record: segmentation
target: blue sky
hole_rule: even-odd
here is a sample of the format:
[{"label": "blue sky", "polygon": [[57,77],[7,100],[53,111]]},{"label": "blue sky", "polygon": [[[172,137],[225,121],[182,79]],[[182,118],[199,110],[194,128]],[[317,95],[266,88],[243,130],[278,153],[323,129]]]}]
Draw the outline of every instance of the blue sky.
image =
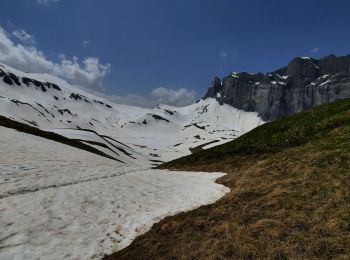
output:
[{"label": "blue sky", "polygon": [[[63,58],[82,67],[81,76],[77,82],[83,84],[86,77],[91,79],[91,85],[102,83],[105,94],[132,98],[149,97],[154,89],[160,88],[178,90],[183,88],[197,98],[205,94],[206,89],[214,76],[224,76],[232,71],[267,72],[285,65],[295,56],[307,56],[320,57],[333,53],[337,55],[350,54],[350,1],[341,0],[219,0],[58,0],[1,0],[0,24],[7,36],[14,45],[19,44],[40,52],[50,62],[60,64]],[[84,70],[83,62],[86,57],[97,58],[87,63],[92,64],[92,69]],[[100,85],[93,90],[102,90]],[[7,62],[0,55],[0,61]],[[64,72],[56,72],[60,77]]]}]

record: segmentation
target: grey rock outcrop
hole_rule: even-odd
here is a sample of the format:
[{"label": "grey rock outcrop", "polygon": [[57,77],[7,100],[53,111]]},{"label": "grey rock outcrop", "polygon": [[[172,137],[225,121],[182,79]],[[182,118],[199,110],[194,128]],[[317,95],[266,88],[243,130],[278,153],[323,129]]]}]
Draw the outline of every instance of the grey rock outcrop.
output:
[{"label": "grey rock outcrop", "polygon": [[265,121],[270,121],[330,102],[340,99],[350,97],[350,55],[341,57],[330,55],[319,60],[306,57],[299,57],[292,60],[287,66],[270,73],[261,73],[251,74],[246,72],[234,73],[229,75],[222,80],[215,78],[207,93],[203,98],[216,98],[221,104],[225,103],[246,111],[257,111]]}]

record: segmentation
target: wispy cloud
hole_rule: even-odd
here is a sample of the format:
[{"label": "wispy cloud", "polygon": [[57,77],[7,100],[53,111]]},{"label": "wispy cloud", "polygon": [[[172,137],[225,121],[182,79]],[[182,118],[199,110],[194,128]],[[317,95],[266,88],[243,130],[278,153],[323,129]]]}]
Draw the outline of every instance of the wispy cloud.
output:
[{"label": "wispy cloud", "polygon": [[228,55],[227,54],[224,50],[220,50],[220,56],[223,58],[227,58]]},{"label": "wispy cloud", "polygon": [[40,4],[46,5],[50,3],[58,2],[61,0],[36,0],[37,3]]},{"label": "wispy cloud", "polygon": [[236,59],[238,55],[237,52],[228,52],[224,50],[221,49],[219,53],[219,56],[223,59]]},{"label": "wispy cloud", "polygon": [[310,53],[315,53],[319,52],[320,48],[318,47],[312,49],[311,48]]},{"label": "wispy cloud", "polygon": [[35,40],[34,36],[33,36],[29,34],[24,30],[22,29],[18,29],[20,30],[16,30],[12,32],[12,35],[16,37],[18,39],[24,43],[28,44],[32,44],[32,45],[36,43]]},{"label": "wispy cloud", "polygon": [[[81,60],[76,57],[69,59],[63,54],[60,55],[60,60],[58,63],[47,58],[41,50],[34,46],[23,43],[19,44],[14,43],[10,37],[8,32],[6,31],[0,26],[0,61],[6,64],[21,70],[29,72],[35,72],[40,73],[44,72],[50,74],[69,80],[71,83],[79,86],[97,91],[103,91],[103,80],[105,76],[109,74],[111,66],[110,64],[102,64],[97,57],[86,57]],[[17,35],[25,39],[30,38],[34,39],[34,36],[27,36],[23,34],[24,30],[23,32]]]},{"label": "wispy cloud", "polygon": [[107,97],[117,103],[121,104],[125,104],[138,106],[145,107],[153,107],[158,104],[164,104],[173,106],[180,107],[186,106],[192,104],[196,101],[196,92],[192,90],[189,90],[185,88],[177,89],[172,89],[163,87],[159,87],[152,90],[149,94],[145,95],[129,94],[122,96],[113,96]]}]

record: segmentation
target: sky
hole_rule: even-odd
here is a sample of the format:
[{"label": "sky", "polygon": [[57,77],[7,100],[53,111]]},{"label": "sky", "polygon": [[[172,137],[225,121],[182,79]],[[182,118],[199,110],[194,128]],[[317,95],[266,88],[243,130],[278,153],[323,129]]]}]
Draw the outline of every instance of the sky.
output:
[{"label": "sky", "polygon": [[66,79],[74,84],[110,97],[117,102],[150,107],[156,103],[164,103],[180,106],[190,104],[204,95],[214,76],[224,77],[233,71],[268,72],[284,66],[293,58],[299,56],[308,56],[319,58],[330,54],[341,55],[350,54],[350,1],[344,0],[157,0],[1,0],[0,17],[0,61],[22,70],[30,72],[46,72]]}]

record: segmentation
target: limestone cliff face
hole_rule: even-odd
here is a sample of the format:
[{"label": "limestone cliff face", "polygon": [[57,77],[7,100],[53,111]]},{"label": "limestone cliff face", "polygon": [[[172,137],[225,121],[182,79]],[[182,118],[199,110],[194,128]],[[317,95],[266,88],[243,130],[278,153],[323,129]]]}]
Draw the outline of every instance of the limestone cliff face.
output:
[{"label": "limestone cliff face", "polygon": [[237,108],[249,111],[257,111],[265,121],[270,121],[330,102],[343,98],[350,97],[350,55],[341,57],[331,55],[319,60],[306,57],[299,57],[294,59],[285,67],[270,73],[262,73],[252,74],[244,72],[238,73],[233,73],[223,79],[215,78],[207,93],[204,98],[214,97],[221,103],[229,104]]}]

